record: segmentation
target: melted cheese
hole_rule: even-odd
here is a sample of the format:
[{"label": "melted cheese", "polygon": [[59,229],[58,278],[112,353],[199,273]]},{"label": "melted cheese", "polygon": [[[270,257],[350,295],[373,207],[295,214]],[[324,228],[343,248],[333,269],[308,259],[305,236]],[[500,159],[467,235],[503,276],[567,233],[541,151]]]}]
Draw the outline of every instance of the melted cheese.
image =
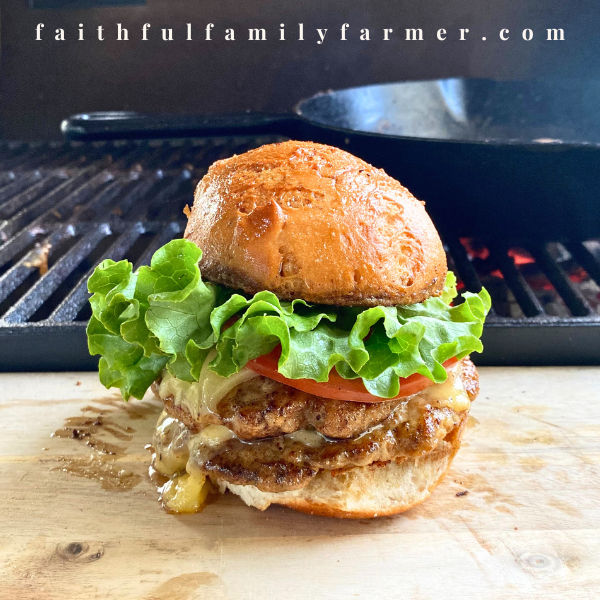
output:
[{"label": "melted cheese", "polygon": [[171,417],[164,411],[163,411],[159,418],[156,428],[153,441],[154,452],[153,459],[153,468],[161,474],[169,476],[173,474],[184,470],[189,456],[188,444],[190,436],[188,430],[183,423]]},{"label": "melted cheese", "polygon": [[460,375],[461,363],[457,363],[457,365],[449,372],[447,380],[440,384],[435,384],[425,389],[425,390],[419,393],[431,404],[441,408],[448,408],[457,412],[462,412],[469,409],[470,405],[470,400],[464,388]]},{"label": "melted cheese", "polygon": [[173,397],[175,405],[183,407],[194,417],[216,411],[217,406],[221,399],[225,396],[235,387],[258,376],[258,375],[249,369],[245,368],[227,378],[220,376],[208,369],[208,365],[213,356],[209,355],[202,368],[198,382],[190,383],[174,378],[165,368],[159,390],[159,396],[163,400],[169,396]]},{"label": "melted cheese", "polygon": [[[158,472],[169,475],[186,471],[193,473],[195,464],[203,462],[204,457],[208,457],[229,440],[235,438],[235,434],[223,425],[209,425],[197,434],[191,435],[183,423],[163,412],[158,422],[154,440],[155,454],[153,466]],[[229,378],[223,378],[208,370],[209,357],[202,369],[198,383],[189,383],[176,379],[165,370],[159,391],[160,398],[172,396],[175,404],[183,407],[195,416],[215,411],[220,400],[235,387],[257,376],[254,372],[244,369]],[[469,409],[470,401],[460,376],[461,366],[459,362],[449,373],[446,382],[433,385],[406,400],[397,410],[406,410],[408,401],[419,395],[423,402],[441,408],[449,408],[459,413]],[[284,436],[292,440],[311,447],[317,447],[325,442],[326,438],[316,430],[301,430]],[[196,459],[189,461],[190,455]],[[370,432],[366,431],[360,437]]]},{"label": "melted cheese", "polygon": [[163,505],[166,510],[171,513],[182,514],[197,513],[202,511],[205,506],[211,486],[204,475],[195,475],[185,474],[183,475],[176,475],[165,484],[160,490],[160,494]]},{"label": "melted cheese", "polygon": [[326,438],[320,433],[315,430],[300,430],[295,432],[285,435],[285,437],[310,447],[317,447],[323,444]]},{"label": "melted cheese", "polygon": [[192,435],[184,424],[180,421],[171,417],[164,410],[158,420],[153,441],[154,452],[153,461],[153,466],[155,470],[164,475],[171,476],[189,469],[188,462],[190,456],[200,456],[210,454],[220,446],[235,437],[234,433],[226,427],[218,425],[210,425],[202,429],[199,433]]},{"label": "melted cheese", "polygon": [[190,454],[192,454],[196,451],[212,451],[217,449],[231,439],[236,437],[232,431],[226,427],[221,425],[209,425],[192,437],[189,444]]}]

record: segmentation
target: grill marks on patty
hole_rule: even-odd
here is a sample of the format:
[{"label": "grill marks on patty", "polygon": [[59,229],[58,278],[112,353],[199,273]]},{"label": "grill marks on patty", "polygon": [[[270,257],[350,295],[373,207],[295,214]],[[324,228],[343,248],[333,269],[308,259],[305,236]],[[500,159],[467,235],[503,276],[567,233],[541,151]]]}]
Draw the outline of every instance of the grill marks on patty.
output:
[{"label": "grill marks on patty", "polygon": [[[235,484],[254,485],[262,491],[278,492],[303,488],[322,469],[335,471],[391,460],[401,461],[434,452],[445,451],[457,442],[460,432],[466,421],[468,411],[457,412],[432,399],[424,392],[409,398],[378,403],[358,403],[318,398],[263,377],[258,377],[233,389],[217,406],[217,412],[194,419],[186,410],[176,406],[171,398],[165,399],[165,410],[196,433],[209,424],[224,425],[233,431],[240,439],[231,439],[207,455],[191,457],[197,469]],[[460,377],[463,388],[472,401],[479,391],[477,372],[469,359],[463,359],[452,376]],[[314,429],[326,436],[318,445],[309,445],[287,434],[308,428]]]},{"label": "grill marks on patty", "polygon": [[282,435],[304,429],[312,428],[326,436],[334,438],[352,438],[386,419],[399,404],[400,400],[376,403],[359,403],[319,398],[265,377],[259,376],[233,389],[218,404],[215,413],[201,415],[194,420],[188,412],[174,405],[173,400],[168,397],[165,401],[165,409],[173,416],[184,422],[192,431],[197,431],[209,424],[225,425],[243,440],[251,440]]},{"label": "grill marks on patty", "polygon": [[265,492],[277,492],[302,488],[321,470],[341,470],[373,463],[412,458],[437,450],[447,450],[446,445],[451,443],[463,421],[462,416],[448,409],[436,409],[409,402],[406,412],[402,407],[379,426],[356,438],[344,440],[325,440],[320,446],[312,447],[288,437],[269,438],[250,444],[234,439],[221,446],[213,455],[196,466],[205,473],[217,476],[231,483],[245,485],[250,484]]},{"label": "grill marks on patty", "polygon": [[243,439],[249,439],[276,436],[297,431],[311,427],[326,436],[336,438],[352,438],[387,418],[400,401],[376,403],[358,403],[323,399],[261,376],[231,391],[219,404],[217,410],[223,419],[223,423]]}]

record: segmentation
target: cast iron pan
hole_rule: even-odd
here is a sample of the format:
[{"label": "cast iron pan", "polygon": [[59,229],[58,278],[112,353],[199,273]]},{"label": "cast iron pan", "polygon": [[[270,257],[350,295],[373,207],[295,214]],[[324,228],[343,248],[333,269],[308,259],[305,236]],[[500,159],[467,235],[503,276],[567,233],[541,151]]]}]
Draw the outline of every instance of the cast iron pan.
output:
[{"label": "cast iron pan", "polygon": [[480,231],[493,232],[502,240],[536,236],[578,239],[597,237],[600,232],[600,80],[547,80],[527,82],[502,82],[472,79],[448,79],[375,85],[318,94],[299,103],[290,113],[270,115],[252,113],[204,116],[147,115],[127,112],[99,112],[76,115],[62,122],[63,134],[73,140],[129,139],[244,134],[276,134],[335,145],[352,152],[399,179],[416,197],[424,199],[437,224],[455,235],[477,235]]}]

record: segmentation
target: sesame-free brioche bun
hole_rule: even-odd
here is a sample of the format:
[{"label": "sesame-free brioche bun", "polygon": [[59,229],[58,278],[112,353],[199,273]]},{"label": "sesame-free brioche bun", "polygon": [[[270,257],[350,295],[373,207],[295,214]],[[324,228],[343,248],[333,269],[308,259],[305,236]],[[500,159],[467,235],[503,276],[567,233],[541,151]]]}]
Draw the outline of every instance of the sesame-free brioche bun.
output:
[{"label": "sesame-free brioche bun", "polygon": [[336,475],[329,471],[322,471],[305,487],[297,490],[275,493],[261,491],[253,485],[237,485],[211,477],[221,493],[228,490],[237,495],[248,505],[264,510],[274,503],[314,515],[342,518],[370,518],[394,515],[406,511],[427,499],[446,474],[458,449],[466,417],[456,431],[452,441],[443,451],[432,452],[421,457],[400,462],[393,461],[352,468]]},{"label": "sesame-free brioche bun", "polygon": [[390,305],[418,303],[442,291],[447,270],[446,259],[439,236],[424,208],[398,181],[354,156],[337,148],[308,142],[290,141],[266,146],[214,163],[198,186],[184,237],[204,250],[200,265],[205,278],[251,294],[268,289],[282,299],[302,298],[311,302],[341,305]]}]

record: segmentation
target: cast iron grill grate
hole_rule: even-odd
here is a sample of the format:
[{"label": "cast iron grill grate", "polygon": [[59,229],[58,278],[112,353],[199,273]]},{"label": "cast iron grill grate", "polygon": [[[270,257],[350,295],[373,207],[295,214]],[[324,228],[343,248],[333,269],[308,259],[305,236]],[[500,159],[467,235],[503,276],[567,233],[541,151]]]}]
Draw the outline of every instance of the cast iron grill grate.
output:
[{"label": "cast iron grill grate", "polygon": [[[185,227],[184,205],[191,204],[196,183],[213,161],[275,140],[271,137],[135,142],[0,144],[0,370],[75,370],[96,368],[96,359],[87,354],[85,326],[90,314],[85,280],[103,258],[128,259],[137,267],[148,263],[154,251],[174,237],[181,236]],[[478,239],[444,236],[450,266],[458,274],[460,288],[478,291],[484,284],[493,297],[493,310],[484,334],[485,354],[477,359],[480,364],[600,364],[600,240],[548,240],[544,242],[523,240],[513,244],[485,242],[494,238],[494,232],[480,232]],[[438,224],[445,232],[450,230],[449,224]]]}]

